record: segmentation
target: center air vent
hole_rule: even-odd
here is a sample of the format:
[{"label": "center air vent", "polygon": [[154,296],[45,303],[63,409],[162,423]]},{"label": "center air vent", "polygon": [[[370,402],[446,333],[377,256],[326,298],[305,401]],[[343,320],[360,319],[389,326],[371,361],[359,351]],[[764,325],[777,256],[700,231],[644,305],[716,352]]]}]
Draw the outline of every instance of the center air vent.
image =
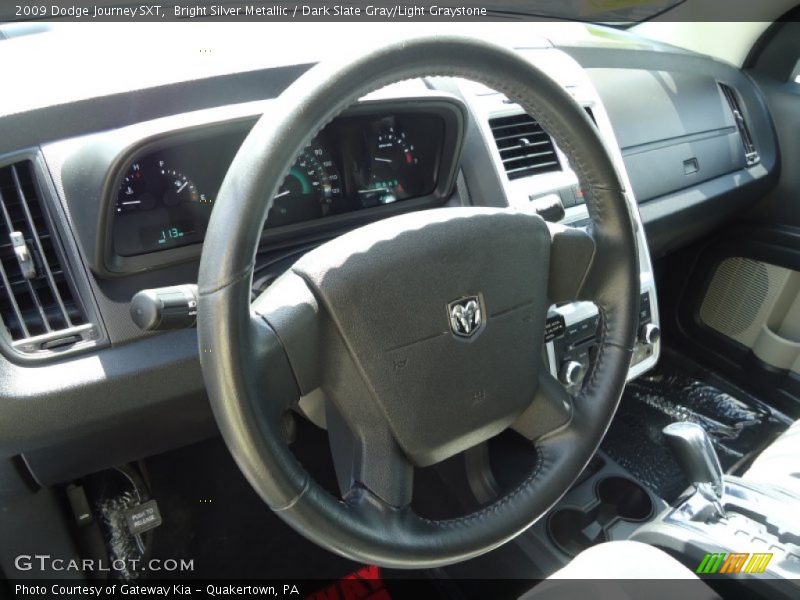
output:
[{"label": "center air vent", "polygon": [[56,242],[46,215],[35,179],[32,162],[26,160],[0,168],[0,288],[0,318],[14,349],[24,354],[45,353],[69,346],[92,337],[92,326],[86,323],[86,318],[71,289],[56,247]]},{"label": "center air vent", "polygon": [[531,116],[525,113],[512,116],[491,119],[489,123],[507,175],[509,179],[516,179],[553,171],[562,170],[551,138]]}]

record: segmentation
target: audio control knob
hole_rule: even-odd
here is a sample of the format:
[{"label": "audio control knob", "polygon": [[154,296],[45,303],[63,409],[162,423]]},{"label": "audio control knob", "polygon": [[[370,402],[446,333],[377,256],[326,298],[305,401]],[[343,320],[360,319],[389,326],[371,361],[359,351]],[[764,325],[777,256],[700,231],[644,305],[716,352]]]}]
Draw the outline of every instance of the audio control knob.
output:
[{"label": "audio control knob", "polygon": [[582,381],[584,374],[584,366],[579,362],[575,360],[570,360],[563,362],[559,370],[559,379],[564,385],[571,386],[579,383]]},{"label": "audio control knob", "polygon": [[640,328],[639,335],[639,341],[645,344],[652,345],[659,341],[661,335],[660,328],[656,325],[651,323],[647,323]]}]

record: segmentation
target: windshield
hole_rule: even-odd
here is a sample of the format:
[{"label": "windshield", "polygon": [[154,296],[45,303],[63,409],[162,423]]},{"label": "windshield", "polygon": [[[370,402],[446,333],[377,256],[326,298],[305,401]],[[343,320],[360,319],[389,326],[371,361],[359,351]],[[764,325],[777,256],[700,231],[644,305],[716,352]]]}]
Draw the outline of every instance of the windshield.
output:
[{"label": "windshield", "polygon": [[548,18],[598,23],[615,26],[629,26],[635,23],[649,20],[685,2],[685,0],[519,0],[512,2],[506,0],[489,4],[491,12],[511,16]]}]

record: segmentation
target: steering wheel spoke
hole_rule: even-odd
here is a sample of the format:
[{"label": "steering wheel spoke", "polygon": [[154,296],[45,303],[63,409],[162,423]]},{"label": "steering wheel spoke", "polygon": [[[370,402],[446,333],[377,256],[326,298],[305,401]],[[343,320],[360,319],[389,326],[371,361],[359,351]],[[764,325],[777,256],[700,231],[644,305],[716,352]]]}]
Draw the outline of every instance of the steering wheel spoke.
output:
[{"label": "steering wheel spoke", "polygon": [[413,488],[413,467],[395,441],[387,427],[377,423],[359,427],[357,431],[353,431],[353,427],[346,422],[337,408],[330,401],[325,411],[332,456],[342,497],[347,499],[359,494],[359,490],[366,490],[386,505],[397,508],[410,504]]},{"label": "steering wheel spoke", "polygon": [[540,372],[538,390],[533,402],[518,418],[512,425],[511,428],[533,442],[565,427],[570,423],[573,413],[573,401],[570,395],[557,379],[544,369]]},{"label": "steering wheel spoke", "polygon": [[275,332],[261,316],[254,314],[250,317],[247,338],[250,351],[245,359],[247,363],[246,368],[252,373],[251,382],[253,393],[264,400],[257,407],[257,412],[273,426],[278,426],[286,412],[296,403],[300,396],[299,389],[284,348]]},{"label": "steering wheel spoke", "polygon": [[557,304],[573,300],[592,299],[593,292],[587,284],[594,261],[596,250],[595,240],[591,233],[582,228],[572,227],[554,223],[547,223],[551,235],[550,268],[548,291],[550,304]]},{"label": "steering wheel spoke", "polygon": [[252,310],[262,322],[266,322],[276,333],[281,342],[288,358],[298,386],[302,395],[308,394],[319,386],[321,335],[321,321],[320,308],[313,294],[302,278],[290,271],[280,277],[253,302]]}]

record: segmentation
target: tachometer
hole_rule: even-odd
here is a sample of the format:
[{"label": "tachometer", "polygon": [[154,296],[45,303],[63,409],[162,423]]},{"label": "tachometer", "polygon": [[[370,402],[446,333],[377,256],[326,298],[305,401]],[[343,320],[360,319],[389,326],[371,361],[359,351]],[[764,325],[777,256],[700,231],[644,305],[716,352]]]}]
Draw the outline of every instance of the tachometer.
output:
[{"label": "tachometer", "polygon": [[384,123],[382,127],[377,131],[371,143],[371,155],[370,159],[368,183],[364,188],[358,190],[363,206],[369,206],[379,204],[389,204],[409,196],[408,184],[407,180],[418,164],[414,145],[407,138],[405,132],[398,128],[392,123]]},{"label": "tachometer", "polygon": [[274,203],[267,218],[266,227],[274,227],[323,217],[336,211],[336,204],[341,202],[343,197],[339,172],[333,160],[325,148],[318,141],[312,141],[300,154],[274,199]]}]

